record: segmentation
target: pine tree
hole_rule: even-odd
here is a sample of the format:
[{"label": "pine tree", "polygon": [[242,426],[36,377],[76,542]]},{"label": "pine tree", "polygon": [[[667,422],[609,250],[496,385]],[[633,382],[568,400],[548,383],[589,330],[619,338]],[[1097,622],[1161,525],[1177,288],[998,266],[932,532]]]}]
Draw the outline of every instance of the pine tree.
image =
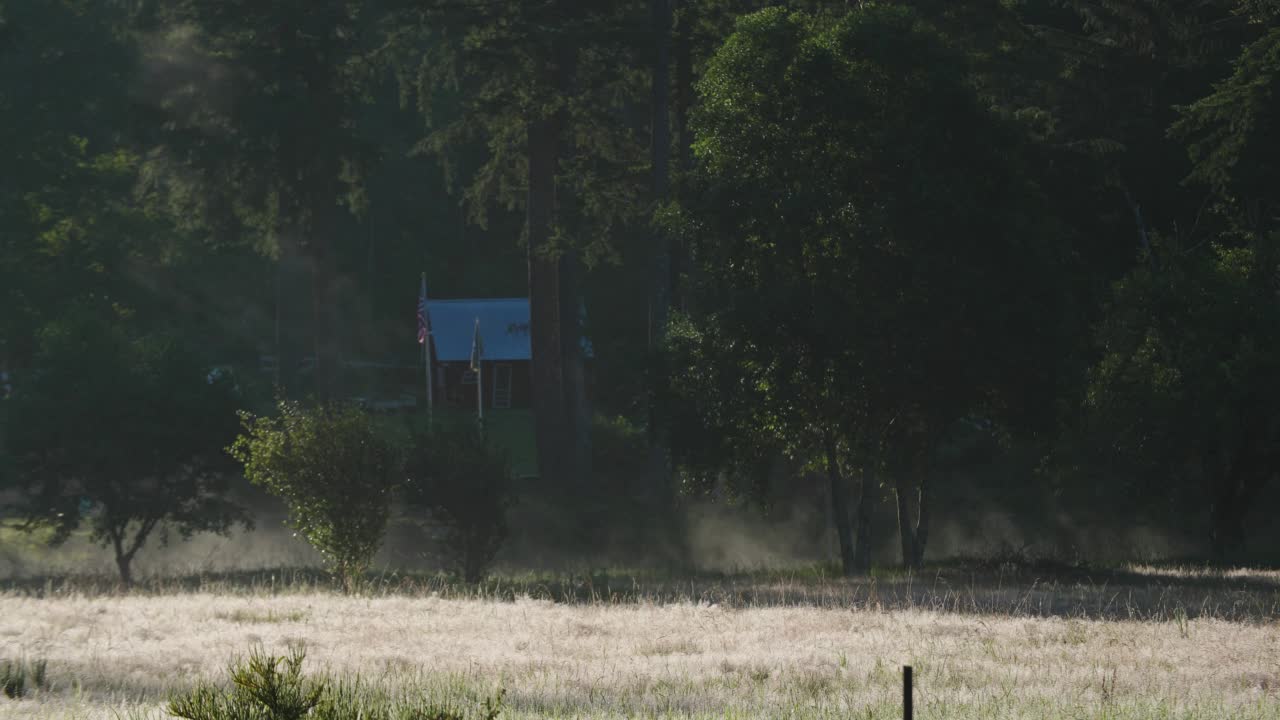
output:
[{"label": "pine tree", "polygon": [[616,256],[615,233],[638,218],[643,185],[642,148],[630,126],[628,113],[643,86],[643,71],[634,56],[643,8],[635,2],[440,0],[426,0],[401,11],[392,22],[405,30],[395,38],[404,85],[412,91],[427,128],[419,150],[440,157],[447,175],[455,179],[461,150],[481,145],[486,155],[478,170],[458,183],[473,220],[484,225],[493,206],[524,210],[529,284],[535,422],[540,475],[577,485],[588,474],[590,418],[584,388],[580,281],[584,268]]},{"label": "pine tree", "polygon": [[[317,393],[322,397],[333,395],[338,377],[338,346],[336,330],[336,259],[341,228],[362,205],[362,179],[373,158],[372,150],[353,129],[353,116],[369,78],[370,3],[288,0],[169,0],[160,4],[148,27],[155,39],[149,52],[145,92],[161,131],[149,156],[150,177],[177,217],[189,218],[216,242],[248,243],[287,266],[299,258],[309,272]],[[281,291],[277,302],[293,303],[293,294]]]}]

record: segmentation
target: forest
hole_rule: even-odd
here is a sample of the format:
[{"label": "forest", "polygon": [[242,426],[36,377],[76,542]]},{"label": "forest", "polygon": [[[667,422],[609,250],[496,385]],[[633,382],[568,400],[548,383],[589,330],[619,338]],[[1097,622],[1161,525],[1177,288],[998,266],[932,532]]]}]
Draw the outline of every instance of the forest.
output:
[{"label": "forest", "polygon": [[[245,478],[286,503],[291,521],[344,577],[362,571],[382,542],[390,505],[444,512],[467,580],[479,579],[511,532],[571,553],[599,546],[619,525],[638,525],[622,562],[687,563],[691,505],[741,506],[764,524],[802,504],[836,574],[865,575],[880,565],[919,568],[947,554],[938,527],[983,521],[966,497],[992,498],[1025,527],[1024,540],[1064,554],[1042,517],[1069,515],[1080,534],[1137,525],[1184,539],[1180,555],[1217,563],[1274,562],[1280,456],[1280,133],[1280,3],[1273,0],[910,0],[856,1],[648,0],[0,0],[0,501],[4,533],[43,529],[54,544],[82,533],[112,550],[123,581],[142,547],[254,525]],[[433,299],[528,298],[528,422],[508,423],[503,454],[469,432],[469,409],[424,425],[423,347],[415,342],[413,308],[422,281]],[[413,410],[376,414],[352,402],[382,392],[409,394]],[[528,528],[504,519],[513,474],[523,506],[544,509]]]}]

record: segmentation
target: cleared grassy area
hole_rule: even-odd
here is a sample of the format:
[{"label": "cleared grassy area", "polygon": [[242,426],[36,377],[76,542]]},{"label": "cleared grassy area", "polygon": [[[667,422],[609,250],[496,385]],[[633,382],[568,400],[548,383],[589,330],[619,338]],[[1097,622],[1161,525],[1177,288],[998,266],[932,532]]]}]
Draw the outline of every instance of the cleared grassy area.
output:
[{"label": "cleared grassy area", "polygon": [[221,681],[228,660],[256,646],[278,653],[305,642],[310,670],[363,678],[370,692],[431,697],[441,703],[470,708],[505,688],[505,717],[867,717],[900,718],[900,665],[916,666],[918,718],[1280,718],[1280,574],[1272,571],[1221,573],[1170,570],[1147,574],[1139,568],[1092,581],[1067,574],[1030,580],[1025,573],[974,575],[968,588],[956,587],[961,577],[891,577],[851,582],[785,574],[713,578],[509,578],[484,587],[463,588],[410,577],[374,585],[364,597],[346,597],[322,590],[324,580],[304,573],[260,584],[241,578],[207,578],[196,592],[155,585],[125,595],[77,583],[10,589],[0,597],[0,646],[48,661],[48,689],[21,701],[0,702],[0,717],[156,717],[166,696],[201,681]]}]

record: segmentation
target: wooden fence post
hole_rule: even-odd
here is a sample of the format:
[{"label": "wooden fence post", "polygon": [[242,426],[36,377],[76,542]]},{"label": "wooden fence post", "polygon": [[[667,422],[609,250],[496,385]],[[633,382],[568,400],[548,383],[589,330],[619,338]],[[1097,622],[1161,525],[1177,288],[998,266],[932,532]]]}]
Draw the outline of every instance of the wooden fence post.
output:
[{"label": "wooden fence post", "polygon": [[912,666],[903,666],[903,713],[904,720],[913,720],[913,699],[912,676]]}]

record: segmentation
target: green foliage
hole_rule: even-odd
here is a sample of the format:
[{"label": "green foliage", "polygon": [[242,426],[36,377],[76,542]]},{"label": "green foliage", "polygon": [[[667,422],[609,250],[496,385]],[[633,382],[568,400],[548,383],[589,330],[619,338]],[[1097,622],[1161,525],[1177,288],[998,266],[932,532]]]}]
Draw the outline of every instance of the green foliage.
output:
[{"label": "green foliage", "polygon": [[608,468],[611,473],[616,469],[636,468],[642,465],[647,457],[648,447],[644,427],[622,416],[606,417],[597,415],[593,424],[592,439],[593,465],[599,468]]},{"label": "green foliage", "polygon": [[[276,379],[295,398],[301,354],[314,352],[319,395],[358,394],[338,370],[338,356],[404,365],[407,311],[423,269],[434,296],[533,295],[536,354],[550,370],[533,388],[572,387],[578,290],[588,297],[596,411],[638,418],[656,388],[686,489],[760,489],[770,467],[816,469],[827,436],[847,477],[861,468],[893,479],[932,463],[984,462],[991,437],[1037,445],[1060,430],[1063,482],[1101,493],[1098,475],[1143,506],[1165,505],[1178,521],[1207,507],[1223,543],[1273,460],[1271,416],[1250,404],[1269,397],[1279,151],[1275,136],[1280,6],[1273,0],[1088,0],[872,3],[837,0],[706,0],[672,3],[672,157],[697,134],[698,163],[673,162],[680,203],[660,209],[662,250],[653,243],[651,92],[656,6],[630,0],[343,2],[306,7],[291,1],[0,2],[0,367],[13,373],[17,397],[0,405],[6,446],[0,469],[30,521],[58,539],[87,524],[97,540],[116,547],[122,574],[149,536],[229,528],[239,516],[208,448],[226,443],[229,407],[258,408],[254,390]],[[582,448],[584,411],[566,424],[569,391],[537,412],[543,461]],[[670,252],[676,307],[662,357],[652,361],[644,295],[662,296],[653,256]],[[647,434],[596,425],[595,466],[652,468]],[[536,462],[522,410],[488,428],[522,475]],[[192,383],[213,364],[234,368],[234,383]],[[282,369],[273,379],[243,371],[270,353]],[[518,242],[525,209],[534,231]]]},{"label": "green foliage", "polygon": [[0,308],[0,359],[25,370],[35,353],[38,331],[79,303],[106,296],[113,302],[136,306],[140,289],[136,280],[158,264],[165,251],[164,222],[131,202],[138,160],[123,129],[130,123],[129,78],[136,69],[136,56],[121,27],[125,15],[109,4],[78,0],[54,0],[38,3],[0,2],[0,88],[0,162],[6,170],[0,182]]},{"label": "green foliage", "polygon": [[227,533],[234,523],[251,524],[242,509],[225,497],[232,468],[220,451],[235,435],[235,408],[240,400],[231,379],[214,377],[181,337],[136,332],[127,317],[81,308],[41,332],[35,372],[20,383],[8,411],[5,440],[19,494],[19,509],[29,528],[50,527],[58,544],[87,523],[92,540],[113,548],[123,581],[131,582],[130,562],[155,531],[165,543],[174,530],[185,540],[196,532]]},{"label": "green foliage", "polygon": [[216,242],[255,247],[273,256],[303,249],[314,255],[333,252],[319,239],[331,229],[339,202],[358,209],[364,205],[362,179],[373,157],[371,148],[353,129],[355,111],[362,101],[369,78],[368,62],[358,41],[366,3],[332,3],[302,12],[291,2],[205,2],[201,0],[166,0],[157,3],[149,23],[153,34],[146,55],[148,70],[142,93],[146,102],[166,120],[155,131],[147,167],[148,186],[174,215]]},{"label": "green foliage", "polygon": [[0,661],[0,693],[11,699],[19,699],[25,696],[32,690],[41,690],[48,687],[47,670],[47,660],[41,659],[29,661],[23,657],[15,661],[7,660]]},{"label": "green foliage", "polygon": [[268,656],[256,650],[252,652],[248,660],[229,669],[233,687],[230,694],[210,685],[202,685],[189,693],[171,700],[167,709],[171,715],[189,720],[233,720],[257,718],[264,720],[299,720],[310,715],[319,704],[326,684],[302,676],[302,663],[306,653],[298,647],[285,657]]},{"label": "green foliage", "polygon": [[1274,206],[1278,201],[1275,188],[1280,185],[1280,146],[1273,131],[1280,109],[1280,29],[1271,29],[1266,35],[1246,47],[1241,54],[1230,77],[1216,84],[1212,93],[1181,109],[1182,117],[1171,127],[1171,135],[1186,141],[1193,166],[1190,179],[1208,186],[1232,203],[1250,228],[1273,227]]},{"label": "green foliage", "polygon": [[1155,242],[1140,265],[1115,286],[1096,336],[1100,356],[1090,372],[1081,435],[1094,455],[1076,453],[1085,467],[1119,479],[1135,503],[1205,527],[1214,553],[1220,558],[1242,551],[1250,511],[1280,460],[1274,449],[1280,438],[1280,419],[1274,414],[1280,353],[1272,332],[1277,322],[1277,237],[1274,219],[1277,149],[1268,129],[1274,124],[1276,73],[1280,66],[1280,37],[1273,28],[1274,6],[1270,3],[1243,3],[1223,34],[1234,38],[1231,74],[1194,102],[1181,103],[1168,138],[1185,143],[1191,163],[1186,185],[1210,189],[1211,212],[1203,223],[1198,215],[1188,231],[1177,227]]},{"label": "green foliage", "polygon": [[[722,476],[730,481],[732,487],[748,495],[758,495],[767,479],[770,456],[784,451],[785,443],[777,438],[786,430],[777,426],[767,407],[760,407],[753,385],[759,382],[759,364],[738,364],[738,342],[726,336],[720,325],[714,322],[696,323],[686,316],[677,316],[670,325],[665,360],[680,372],[670,373],[670,380],[659,397],[674,439],[672,447],[683,489],[691,495],[712,490]],[[762,433],[758,423],[767,429]]]},{"label": "green foliage", "polygon": [[1086,402],[1089,435],[1117,476],[1130,478],[1129,487],[1149,502],[1158,499],[1177,515],[1208,521],[1215,550],[1220,554],[1238,551],[1243,540],[1243,521],[1280,457],[1275,448],[1280,446],[1280,392],[1280,345],[1273,330],[1280,322],[1274,261],[1277,236],[1256,247],[1232,248],[1216,245],[1175,258],[1157,271],[1141,267],[1117,285],[1106,321],[1099,327],[1097,342],[1103,354],[1092,370]]},{"label": "green foliage", "polygon": [[[177,220],[183,229],[214,247],[240,253],[256,252],[278,261],[276,351],[279,361],[278,383],[294,396],[304,379],[322,400],[342,393],[337,332],[342,319],[341,268],[351,235],[359,238],[356,216],[369,208],[365,184],[380,151],[357,127],[357,116],[378,83],[368,35],[377,2],[327,3],[303,9],[294,2],[165,0],[152,4],[141,26],[148,30],[143,85],[138,91],[152,115],[141,187],[150,202]],[[309,378],[298,377],[299,351],[305,342],[288,328],[309,314],[314,363]],[[285,289],[289,269],[306,269],[310,313],[304,314],[295,298],[302,288]]]},{"label": "green foliage", "polygon": [[290,401],[279,401],[277,417],[257,417],[241,412],[243,431],[228,450],[244,467],[245,477],[282,499],[289,508],[290,523],[323,557],[349,590],[354,586],[381,545],[389,517],[392,492],[399,482],[401,462],[396,444],[381,431],[368,413],[354,406],[335,403],[309,406]]},{"label": "green foliage", "polygon": [[192,345],[215,349],[220,363],[243,357],[249,328],[230,319],[257,301],[252,259],[220,257],[179,229],[182,222],[151,201],[140,183],[148,158],[146,150],[157,123],[143,79],[154,66],[143,57],[144,14],[139,4],[70,0],[0,4],[0,51],[4,58],[0,70],[0,160],[7,171],[0,181],[0,303],[0,363],[19,373],[31,369],[41,327],[86,304],[106,309],[125,307],[134,314],[139,327],[160,332],[179,326]]},{"label": "green foliage", "polygon": [[508,535],[506,512],[511,503],[511,471],[507,456],[492,445],[483,430],[461,427],[415,436],[406,467],[405,497],[411,508],[429,514],[428,524],[439,527],[445,561],[467,582],[480,582]]},{"label": "green foliage", "polygon": [[[1082,262],[1074,280],[1075,292],[1087,301],[1079,310],[1090,322],[1097,320],[1111,284],[1133,267],[1135,247],[1149,250],[1151,232],[1180,233],[1206,228],[1205,208],[1209,201],[1201,188],[1177,183],[1192,170],[1183,143],[1166,132],[1179,115],[1175,109],[1201,98],[1209,84],[1223,76],[1240,47],[1256,38],[1259,27],[1238,14],[1238,0],[1067,0],[1063,2],[1003,3],[1018,17],[1020,49],[1003,68],[1006,86],[996,102],[1033,123],[1046,173],[1044,183],[1054,214],[1073,230],[1072,249]],[[1072,361],[1074,380],[1090,361],[1083,341],[1089,333],[1081,326],[1074,331],[1078,351]],[[1063,389],[1063,394],[1080,394],[1082,388]]]},{"label": "green foliage", "polygon": [[[392,697],[357,680],[352,681],[338,680],[328,676],[305,676],[301,670],[306,651],[298,646],[282,657],[266,654],[256,648],[245,661],[235,663],[228,669],[232,685],[230,689],[211,684],[202,684],[189,692],[173,697],[167,705],[169,715],[187,720],[300,720],[305,717],[317,720],[346,720],[350,718],[364,718],[368,720],[465,720],[470,715],[457,709],[439,705],[424,697]],[[496,720],[502,709],[502,693],[484,702],[475,716],[480,720]]]},{"label": "green foliage", "polygon": [[965,58],[933,27],[907,8],[868,5],[836,21],[775,9],[748,15],[708,65],[699,86],[703,103],[694,116],[695,150],[704,167],[685,211],[702,279],[697,326],[674,339],[688,359],[676,373],[687,397],[705,404],[710,428],[736,428],[802,460],[814,459],[826,435],[848,448],[890,452],[921,445],[970,411],[1001,412],[1046,389],[1032,366],[1059,344],[1060,327],[1041,318],[1061,316],[1058,282],[1066,255],[1058,228],[1038,210],[1043,207],[1034,178],[1019,161],[1026,148],[1018,128],[989,113],[968,83]]},{"label": "green foliage", "polygon": [[[617,0],[586,2],[570,0],[546,3],[431,0],[393,18],[394,71],[399,76],[405,99],[414,101],[425,126],[425,135],[414,150],[438,158],[451,185],[458,184],[472,220],[484,226],[493,208],[524,209],[528,187],[528,123],[559,114],[565,123],[555,172],[560,190],[554,243],[545,249],[552,257],[566,251],[579,251],[588,265],[620,259],[615,240],[621,230],[644,219],[645,148],[634,125],[633,104],[645,92],[645,58],[640,55],[639,29],[646,20],[643,4]],[[466,154],[479,155],[480,164],[464,176]]]}]

